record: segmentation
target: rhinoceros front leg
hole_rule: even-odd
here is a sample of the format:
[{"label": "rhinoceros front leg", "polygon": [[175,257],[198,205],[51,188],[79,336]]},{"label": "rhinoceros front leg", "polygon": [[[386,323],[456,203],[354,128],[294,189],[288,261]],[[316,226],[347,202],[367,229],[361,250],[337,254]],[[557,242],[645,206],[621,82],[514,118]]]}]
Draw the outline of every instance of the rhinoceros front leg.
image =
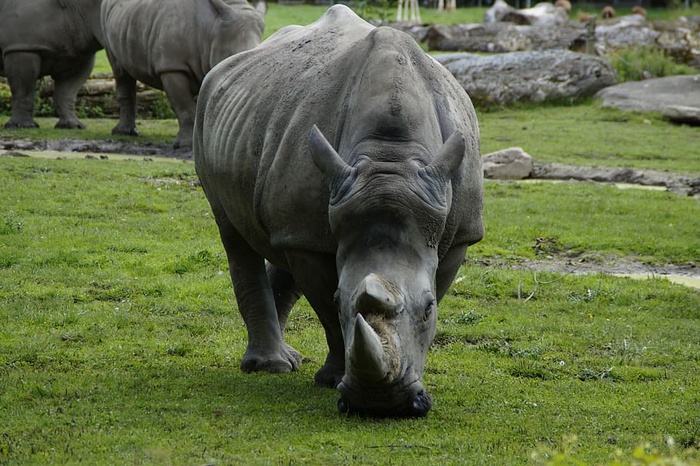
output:
[{"label": "rhinoceros front leg", "polygon": [[466,252],[467,248],[467,244],[463,244],[454,246],[449,250],[440,262],[436,275],[436,282],[437,300],[440,302],[450,287],[459,269],[464,262]]},{"label": "rhinoceros front leg", "polygon": [[91,55],[89,58],[77,64],[70,74],[53,76],[55,83],[54,100],[56,111],[59,119],[54,128],[69,129],[83,129],[87,126],[79,121],[75,113],[75,105],[78,93],[81,87],[89,76],[94,66],[95,56]]},{"label": "rhinoceros front leg", "polygon": [[227,254],[230,272],[239,309],[247,328],[248,336],[248,344],[241,363],[241,368],[244,372],[265,371],[274,373],[287,372],[297,369],[301,363],[301,355],[284,341],[273,294],[273,289],[265,269],[264,261],[245,241],[225,217],[215,212],[223,245]]},{"label": "rhinoceros front leg", "polygon": [[117,99],[119,104],[120,112],[118,123],[112,130],[112,135],[128,135],[135,136],[139,134],[136,128],[136,80],[124,71],[117,68],[113,65],[115,78],[115,84]]},{"label": "rhinoceros front leg", "polygon": [[345,352],[343,336],[338,315],[338,307],[334,299],[338,284],[336,264],[334,255],[301,251],[288,253],[288,262],[294,266],[293,274],[297,283],[317,315],[324,329],[329,350],[324,364],[316,373],[314,379],[316,385],[324,387],[335,388],[340,382],[345,371]]},{"label": "rhinoceros front leg", "polygon": [[27,52],[14,52],[7,54],[4,58],[4,68],[12,94],[11,101],[12,111],[11,118],[4,125],[5,129],[26,128],[37,128],[38,124],[33,119],[34,100],[36,93],[36,83],[40,73],[41,64],[41,60],[38,54]]},{"label": "rhinoceros front leg", "polygon": [[163,84],[164,90],[170,102],[179,124],[179,131],[174,146],[176,148],[192,147],[192,140],[195,109],[195,99],[189,77],[185,73],[177,72],[162,73],[160,77]]}]

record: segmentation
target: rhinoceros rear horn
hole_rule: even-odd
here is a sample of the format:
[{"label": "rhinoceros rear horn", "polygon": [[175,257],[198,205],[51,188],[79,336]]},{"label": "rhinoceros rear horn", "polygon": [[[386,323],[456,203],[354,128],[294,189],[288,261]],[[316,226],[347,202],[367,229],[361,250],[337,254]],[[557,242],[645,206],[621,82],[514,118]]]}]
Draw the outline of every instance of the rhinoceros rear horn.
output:
[{"label": "rhinoceros rear horn", "polygon": [[401,298],[389,284],[373,273],[366,277],[360,285],[360,289],[355,306],[359,312],[367,314],[378,314],[391,317],[399,313],[402,305]]},{"label": "rhinoceros rear horn", "polygon": [[341,158],[316,125],[314,125],[309,136],[309,146],[314,163],[325,176],[332,180],[339,176],[346,175],[352,168]]},{"label": "rhinoceros rear horn", "polygon": [[465,153],[466,147],[464,135],[459,130],[455,130],[443,145],[430,166],[445,178],[450,178],[452,173],[460,166],[465,157]]}]

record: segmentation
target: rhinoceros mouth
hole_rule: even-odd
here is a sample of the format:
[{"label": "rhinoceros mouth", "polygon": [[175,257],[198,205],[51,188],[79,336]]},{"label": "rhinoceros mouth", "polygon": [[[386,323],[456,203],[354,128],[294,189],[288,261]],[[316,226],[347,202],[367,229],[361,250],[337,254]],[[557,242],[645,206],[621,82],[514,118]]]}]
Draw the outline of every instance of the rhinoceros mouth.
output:
[{"label": "rhinoceros mouth", "polygon": [[338,408],[341,413],[356,414],[365,417],[395,417],[399,418],[416,417],[425,417],[432,406],[432,398],[419,380],[408,384],[399,384],[381,389],[360,389],[349,384],[344,380],[337,386],[341,396],[338,402]]}]

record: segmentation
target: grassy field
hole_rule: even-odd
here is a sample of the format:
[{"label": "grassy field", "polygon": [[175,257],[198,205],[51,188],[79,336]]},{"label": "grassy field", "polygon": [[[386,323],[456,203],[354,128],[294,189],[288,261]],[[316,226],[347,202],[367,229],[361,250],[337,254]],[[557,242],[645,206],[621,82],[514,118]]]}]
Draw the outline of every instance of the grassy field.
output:
[{"label": "grassy field", "polygon": [[[237,367],[246,345],[245,329],[237,310],[218,233],[191,162],[112,156],[108,159],[0,157],[0,465],[131,464],[157,465],[302,464],[412,464],[700,465],[700,292],[659,278],[641,281],[604,274],[580,275],[513,270],[490,264],[512,264],[543,257],[609,263],[627,259],[652,264],[693,265],[700,259],[700,205],[696,199],[658,191],[628,190],[588,183],[534,184],[486,182],[485,207],[486,238],[468,251],[468,259],[440,307],[437,336],[429,354],[424,380],[436,403],[427,418],[415,420],[362,419],[337,413],[337,392],[312,386],[313,375],[323,362],[326,350],[321,326],[305,300],[299,302],[290,317],[286,339],[305,356],[301,370],[286,375],[242,374]],[[672,125],[656,116],[627,113],[586,103],[512,108],[479,113],[483,153],[520,145],[538,161],[652,168],[698,175],[700,129]],[[111,138],[112,119],[87,120],[87,131],[55,131],[52,118],[39,118],[40,131],[0,131],[0,138]],[[267,32],[288,22],[303,23],[326,7],[286,7],[271,3]],[[175,120],[139,120],[142,142],[170,143],[178,130]]]},{"label": "grassy field", "polygon": [[237,312],[216,228],[190,162],[59,159],[0,158],[0,320],[0,464],[464,464],[544,464],[563,455],[567,464],[630,463],[637,457],[676,459],[678,464],[698,464],[700,388],[700,293],[661,279],[638,281],[604,275],[579,276],[541,273],[535,296],[525,303],[535,284],[530,272],[505,270],[481,264],[494,256],[516,261],[533,256],[536,237],[553,237],[563,253],[604,257],[635,257],[659,263],[690,263],[699,258],[698,203],[691,198],[653,191],[620,191],[612,187],[577,183],[560,185],[487,184],[486,210],[487,238],[472,249],[453,289],[441,305],[437,339],[429,355],[425,380],[437,401],[434,410],[423,420],[366,420],[337,414],[335,391],[315,388],[310,381],[326,355],[322,331],[307,303],[299,302],[292,315],[286,339],[306,356],[301,371],[283,376],[242,374],[237,367],[245,346],[245,330]]}]

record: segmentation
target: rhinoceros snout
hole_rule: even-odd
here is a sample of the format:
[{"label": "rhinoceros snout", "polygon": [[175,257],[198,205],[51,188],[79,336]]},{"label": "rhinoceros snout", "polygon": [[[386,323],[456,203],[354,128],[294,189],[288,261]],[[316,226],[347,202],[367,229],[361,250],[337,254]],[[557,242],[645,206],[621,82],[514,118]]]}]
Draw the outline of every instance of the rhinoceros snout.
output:
[{"label": "rhinoceros snout", "polygon": [[341,396],[337,404],[339,412],[345,414],[355,414],[368,417],[385,417],[408,418],[425,417],[432,407],[432,398],[428,392],[421,390],[415,394],[412,400],[407,403],[392,409],[388,408],[371,407],[354,404],[347,399]]}]

